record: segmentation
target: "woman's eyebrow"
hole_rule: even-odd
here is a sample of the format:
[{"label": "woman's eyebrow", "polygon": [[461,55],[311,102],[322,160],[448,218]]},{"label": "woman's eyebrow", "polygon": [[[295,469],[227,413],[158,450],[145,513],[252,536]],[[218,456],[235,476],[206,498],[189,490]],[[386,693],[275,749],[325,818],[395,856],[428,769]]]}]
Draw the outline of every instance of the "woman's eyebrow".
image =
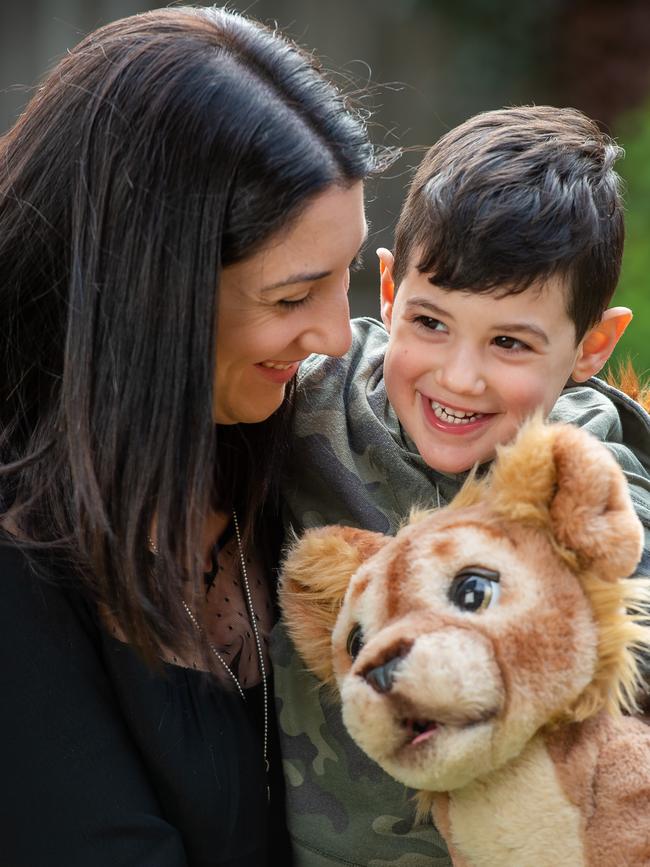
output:
[{"label": "woman's eyebrow", "polygon": [[[302,272],[288,277],[262,288],[260,293],[265,293],[282,287],[309,282],[315,282],[330,276],[333,272],[332,271],[308,272]],[[366,226],[364,237],[357,253],[351,263],[350,267],[353,268],[360,266],[362,259],[362,252],[368,238],[368,227]]]},{"label": "woman's eyebrow", "polygon": [[332,271],[322,271],[320,272],[306,272],[295,274],[262,288],[260,293],[265,293],[286,286],[308,282],[315,282],[331,275]]}]

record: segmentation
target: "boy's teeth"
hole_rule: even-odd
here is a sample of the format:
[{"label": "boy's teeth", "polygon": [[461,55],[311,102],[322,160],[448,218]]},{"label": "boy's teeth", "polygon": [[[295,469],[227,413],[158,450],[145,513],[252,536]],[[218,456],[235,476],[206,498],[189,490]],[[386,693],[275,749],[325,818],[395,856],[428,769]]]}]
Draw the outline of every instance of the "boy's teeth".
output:
[{"label": "boy's teeth", "polygon": [[431,407],[436,417],[448,423],[463,425],[482,417],[483,413],[477,413],[467,412],[446,407],[435,401],[430,401]]}]

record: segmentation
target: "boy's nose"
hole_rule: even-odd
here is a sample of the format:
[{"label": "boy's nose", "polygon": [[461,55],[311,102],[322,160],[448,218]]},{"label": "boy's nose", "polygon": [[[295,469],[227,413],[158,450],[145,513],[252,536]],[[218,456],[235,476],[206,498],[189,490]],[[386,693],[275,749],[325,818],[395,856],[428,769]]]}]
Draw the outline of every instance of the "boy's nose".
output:
[{"label": "boy's nose", "polygon": [[486,388],[486,382],[481,367],[479,359],[470,353],[459,353],[455,355],[451,353],[437,368],[435,372],[435,379],[445,390],[451,393],[477,396],[483,394]]}]

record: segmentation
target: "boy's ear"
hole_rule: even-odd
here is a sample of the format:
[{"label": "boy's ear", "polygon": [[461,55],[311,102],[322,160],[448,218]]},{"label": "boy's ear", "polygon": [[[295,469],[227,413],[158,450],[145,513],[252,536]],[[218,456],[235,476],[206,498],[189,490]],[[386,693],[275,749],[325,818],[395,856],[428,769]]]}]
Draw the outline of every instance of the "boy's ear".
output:
[{"label": "boy's ear", "polygon": [[392,273],[393,275],[394,258],[392,253],[385,248],[380,248],[376,251],[379,258],[380,272],[380,307],[382,320],[387,330],[390,331],[392,321],[392,317],[395,289]]},{"label": "boy's ear", "polygon": [[632,312],[626,307],[614,307],[605,311],[600,321],[587,332],[580,345],[580,352],[572,373],[572,379],[577,382],[583,382],[600,371],[611,355],[616,345],[632,318]]}]

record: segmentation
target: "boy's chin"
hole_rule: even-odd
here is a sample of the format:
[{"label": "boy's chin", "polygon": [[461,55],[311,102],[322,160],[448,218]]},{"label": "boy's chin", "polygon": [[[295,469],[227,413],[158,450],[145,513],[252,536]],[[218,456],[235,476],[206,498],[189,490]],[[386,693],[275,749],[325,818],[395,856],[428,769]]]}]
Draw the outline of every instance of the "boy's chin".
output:
[{"label": "boy's chin", "polygon": [[477,448],[458,446],[454,448],[442,447],[429,443],[421,447],[416,443],[419,452],[429,467],[441,473],[448,475],[457,475],[469,471],[477,465],[481,465],[487,463],[493,459],[495,455],[494,447],[484,450]]}]

